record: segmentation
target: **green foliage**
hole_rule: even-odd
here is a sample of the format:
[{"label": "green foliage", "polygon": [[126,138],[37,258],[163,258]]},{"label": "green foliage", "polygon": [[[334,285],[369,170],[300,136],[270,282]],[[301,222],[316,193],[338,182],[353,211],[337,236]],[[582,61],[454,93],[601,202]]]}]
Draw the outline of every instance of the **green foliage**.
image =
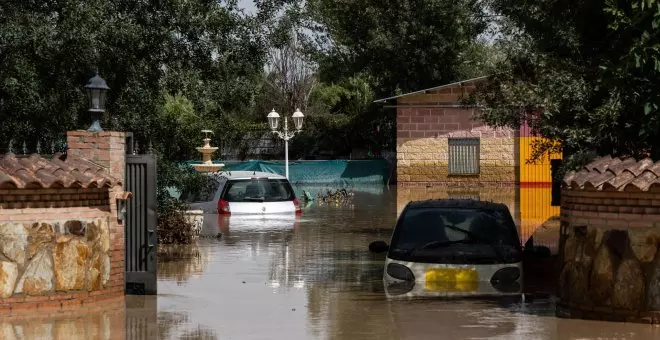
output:
[{"label": "green foliage", "polygon": [[[374,93],[367,77],[359,75],[354,77],[347,77],[336,83],[321,83],[312,92],[303,134],[296,137],[296,143],[291,147],[291,151],[297,156],[301,156],[319,151],[333,151],[340,155],[347,155],[351,153],[353,147],[358,146],[379,151],[386,146],[390,136],[383,137],[380,133],[385,131],[385,124],[382,118],[375,115],[378,107],[372,104]],[[380,123],[383,130],[378,132]]]},{"label": "green foliage", "polygon": [[307,0],[308,12],[313,21],[319,24],[318,28],[328,40],[320,47],[326,51],[320,58],[322,80],[332,82],[345,77],[367,72],[372,78],[374,91],[377,95],[391,96],[397,91],[408,92],[448,83],[463,77],[459,67],[468,56],[463,54],[474,42],[477,36],[486,28],[481,1],[473,0],[385,0],[344,1],[338,0]]},{"label": "green foliage", "polygon": [[158,243],[162,245],[171,244],[188,244],[193,243],[195,235],[193,225],[186,217],[187,205],[176,199],[172,198],[168,198],[159,209],[158,214],[157,229]]},{"label": "green foliage", "polygon": [[107,113],[102,126],[107,129],[133,131],[139,144],[145,146],[151,143],[167,156],[180,157],[188,148],[172,151],[164,149],[177,143],[168,134],[158,133],[162,118],[160,113],[165,101],[163,93],[176,93],[189,99],[198,115],[218,118],[223,115],[243,116],[250,113],[259,81],[262,77],[267,48],[259,23],[236,8],[236,2],[211,0],[187,1],[64,0],[47,2],[23,1],[5,3],[0,11],[0,91],[0,142],[5,143],[12,139],[33,142],[62,136],[67,130],[87,127],[90,123],[83,86],[96,69],[112,88],[108,94]]},{"label": "green foliage", "polygon": [[[132,131],[139,146],[138,152],[146,152],[149,146],[166,162],[200,158],[195,148],[201,144],[201,129],[215,130],[213,145],[236,149],[244,156],[249,156],[249,139],[266,135],[265,115],[274,107],[287,116],[299,104],[307,117],[303,134],[297,137],[301,142],[292,144],[297,157],[325,150],[346,155],[355,147],[376,150],[394,147],[394,113],[372,104],[373,98],[445,83],[481,73],[475,70],[490,62],[488,45],[475,44],[475,37],[486,28],[479,0],[338,1],[334,0],[257,0],[257,14],[247,15],[237,8],[237,1],[198,0],[192,1],[61,0],[48,2],[20,1],[7,2],[0,10],[0,145],[4,150],[11,139],[17,145],[27,139],[29,151],[34,151],[37,140],[44,146],[62,138],[67,130],[85,128],[90,124],[83,85],[97,70],[111,88],[108,94],[107,112],[101,124],[105,129]],[[301,72],[289,78],[288,87],[272,86],[282,73],[264,71],[264,65],[272,60],[274,50],[290,47],[294,41]]]},{"label": "green foliage", "polygon": [[186,212],[189,208],[188,204],[181,200],[171,197],[167,189],[172,187],[176,188],[182,192],[201,192],[211,186],[210,178],[197,172],[191,167],[184,167],[175,162],[171,162],[160,158],[158,160],[157,191],[157,213],[158,219],[157,224],[159,244],[189,244],[193,242],[194,238],[194,226],[186,217]]},{"label": "green foliage", "polygon": [[[623,1],[603,0],[568,2],[551,0],[529,1],[492,0],[490,5],[495,12],[504,17],[502,24],[505,40],[501,41],[506,58],[492,67],[492,80],[475,94],[472,102],[485,107],[481,118],[491,125],[517,127],[526,121],[533,131],[560,143],[564,158],[575,167],[596,154],[629,155],[639,157],[649,155],[660,159],[658,104],[658,86],[660,82],[657,65],[658,53],[658,22],[660,8],[656,1]],[[558,149],[551,142],[537,144],[535,158]]]}]

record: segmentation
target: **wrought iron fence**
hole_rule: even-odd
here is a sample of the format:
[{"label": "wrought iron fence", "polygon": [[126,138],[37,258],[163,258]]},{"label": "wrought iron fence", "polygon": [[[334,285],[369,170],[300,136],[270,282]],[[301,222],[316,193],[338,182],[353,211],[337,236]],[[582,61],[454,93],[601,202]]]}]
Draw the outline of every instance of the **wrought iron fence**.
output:
[{"label": "wrought iron fence", "polygon": [[66,153],[67,146],[66,137],[60,137],[56,138],[46,138],[33,141],[23,140],[21,141],[12,139],[0,145],[0,153],[4,153],[11,152],[17,155],[39,154],[45,157],[51,156],[57,153]]}]

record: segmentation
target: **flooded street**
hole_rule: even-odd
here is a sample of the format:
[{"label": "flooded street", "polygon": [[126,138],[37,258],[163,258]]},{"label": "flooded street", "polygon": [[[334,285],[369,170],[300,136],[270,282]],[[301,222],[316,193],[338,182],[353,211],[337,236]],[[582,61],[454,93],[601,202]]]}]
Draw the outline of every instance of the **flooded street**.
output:
[{"label": "flooded street", "polygon": [[372,240],[388,240],[398,209],[396,191],[385,188],[372,188],[371,192],[356,192],[352,206],[309,206],[298,219],[272,221],[254,220],[205,221],[202,234],[210,236],[223,232],[222,238],[204,237],[193,247],[164,247],[159,258],[159,295],[153,298],[126,297],[126,310],[116,306],[104,309],[28,318],[3,318],[0,322],[0,339],[290,339],[591,339],[660,339],[660,328],[642,325],[555,319],[553,300],[548,298],[535,299],[524,303],[496,301],[445,301],[437,300],[387,301],[381,279],[384,255],[374,256],[366,248]]},{"label": "flooded street", "polygon": [[[617,324],[558,319],[554,317],[554,305],[551,299],[543,299],[523,304],[473,301],[455,302],[432,300],[404,301],[387,301],[382,282],[383,256],[375,256],[368,252],[367,245],[374,240],[388,240],[401,203],[397,205],[396,192],[385,188],[381,193],[376,188],[370,193],[356,193],[352,207],[310,206],[297,222],[280,222],[269,228],[261,222],[231,224],[221,240],[200,240],[199,257],[193,260],[161,264],[158,301],[159,315],[185,315],[186,321],[172,327],[167,338],[176,339],[198,331],[199,338],[236,339],[439,339],[650,339],[660,336],[660,329],[643,325]],[[208,235],[216,232],[208,223],[204,230]],[[259,231],[250,225],[260,225]]]}]

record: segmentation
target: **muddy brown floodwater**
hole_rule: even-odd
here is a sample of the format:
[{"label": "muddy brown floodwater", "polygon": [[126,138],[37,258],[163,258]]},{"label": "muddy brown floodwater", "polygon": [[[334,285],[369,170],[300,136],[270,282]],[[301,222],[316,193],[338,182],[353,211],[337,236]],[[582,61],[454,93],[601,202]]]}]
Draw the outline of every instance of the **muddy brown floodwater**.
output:
[{"label": "muddy brown floodwater", "polygon": [[[352,205],[319,207],[312,203],[299,218],[270,220],[252,219],[219,219],[215,216],[206,216],[203,231],[208,236],[223,232],[222,239],[202,238],[195,246],[163,247],[159,259],[158,297],[126,297],[126,307],[108,306],[107,310],[71,312],[56,315],[0,319],[0,339],[288,339],[416,339],[660,339],[660,329],[653,326],[559,319],[554,316],[554,300],[549,297],[538,297],[524,302],[415,300],[411,301],[387,301],[382,283],[383,257],[370,254],[366,246],[373,240],[389,240],[391,229],[402,203],[393,189],[371,188],[365,192],[357,191]],[[417,192],[415,198],[424,197],[424,193]],[[437,190],[427,194],[436,197]]]}]

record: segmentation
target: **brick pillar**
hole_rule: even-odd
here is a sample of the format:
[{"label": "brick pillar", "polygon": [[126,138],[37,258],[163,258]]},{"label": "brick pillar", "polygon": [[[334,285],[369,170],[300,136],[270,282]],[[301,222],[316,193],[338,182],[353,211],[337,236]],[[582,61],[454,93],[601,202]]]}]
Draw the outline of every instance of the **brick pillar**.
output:
[{"label": "brick pillar", "polygon": [[67,137],[68,155],[87,159],[96,163],[108,169],[108,174],[124,182],[125,162],[125,146],[126,132],[107,131],[97,132],[90,132],[82,130],[67,131]]},{"label": "brick pillar", "polygon": [[[109,174],[124,183],[125,179],[125,153],[126,133],[113,131],[91,132],[81,130],[67,131],[67,156],[83,158],[96,163],[106,168]],[[110,255],[111,269],[110,274],[111,280],[110,287],[115,293],[124,294],[125,286],[124,280],[125,264],[125,242],[124,225],[117,218],[117,195],[123,193],[123,185],[118,185],[109,189],[108,195],[110,211],[109,218],[110,246]]]}]

